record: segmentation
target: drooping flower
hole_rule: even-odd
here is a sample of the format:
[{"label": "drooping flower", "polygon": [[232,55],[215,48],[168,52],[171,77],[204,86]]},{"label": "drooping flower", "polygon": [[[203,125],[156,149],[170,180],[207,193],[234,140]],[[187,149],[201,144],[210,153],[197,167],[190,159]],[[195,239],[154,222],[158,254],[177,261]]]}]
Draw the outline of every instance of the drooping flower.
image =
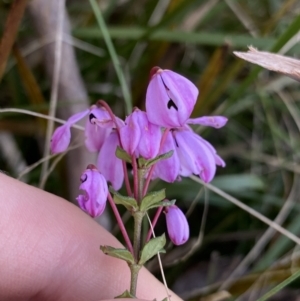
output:
[{"label": "drooping flower", "polygon": [[171,128],[180,127],[184,125],[191,114],[198,97],[198,89],[193,83],[184,77],[170,70],[163,70],[158,67],[154,67],[151,71],[151,78],[147,89],[146,98],[146,111],[150,122],[163,127]]},{"label": "drooping flower", "polygon": [[70,143],[71,137],[71,126],[89,114],[89,109],[88,109],[81,112],[75,114],[70,117],[65,124],[57,128],[54,132],[52,136],[50,147],[53,154],[64,152],[68,147]]},{"label": "drooping flower", "polygon": [[108,188],[107,183],[103,175],[98,171],[94,165],[89,165],[83,173],[80,178],[81,182],[80,189],[85,193],[80,195],[76,198],[81,209],[87,213],[92,217],[98,216],[102,214],[105,208],[108,194]]},{"label": "drooping flower", "polygon": [[[85,128],[85,134],[86,138],[85,143],[88,150],[92,152],[99,151],[102,146],[104,141],[111,131],[116,125],[107,111],[104,107],[97,105],[92,105],[90,108],[83,111],[75,114],[70,117],[65,124],[57,128],[54,132],[52,136],[51,143],[50,147],[53,154],[58,153],[65,151],[68,147],[70,143],[71,137],[71,127],[77,122],[89,115],[89,118],[86,123]],[[115,121],[119,125],[123,125],[123,121],[115,116]]]},{"label": "drooping flower", "polygon": [[141,138],[141,131],[139,123],[139,118],[138,116],[140,111],[136,108],[125,120],[125,124],[124,126],[120,128],[120,138],[122,145],[123,148],[128,154],[133,155],[136,149]]},{"label": "drooping flower", "polygon": [[166,207],[165,211],[166,215],[166,221],[168,234],[170,238],[171,241],[176,245],[181,245],[185,243],[188,239],[189,237],[189,226],[186,218],[182,211],[175,205],[171,205],[173,206]]},{"label": "drooping flower", "polygon": [[150,159],[155,158],[158,154],[160,146],[162,135],[161,131],[160,126],[154,124],[149,121],[146,112],[140,111],[139,110],[138,119],[141,133],[141,137],[136,150],[136,155],[137,157],[141,156],[146,159]]},{"label": "drooping flower", "polygon": [[123,126],[124,122],[118,117],[114,116],[114,121],[108,112],[104,107],[100,106],[95,106],[90,110],[89,118],[86,123],[85,130],[85,135],[86,137],[85,144],[88,150],[92,152],[98,151],[99,152],[104,143],[104,142],[111,132],[116,126],[115,121],[118,126]]},{"label": "drooping flower", "polygon": [[215,174],[216,170],[216,163],[214,153],[199,137],[198,135],[193,132],[189,130],[178,130],[173,133],[178,146],[177,151],[180,161],[181,168],[180,173],[183,176],[189,176],[193,174],[199,175],[201,179],[205,182],[210,182],[213,178]]},{"label": "drooping flower", "polygon": [[169,132],[163,145],[159,154],[164,154],[172,150],[173,150],[173,154],[170,158],[164,159],[156,163],[152,177],[153,179],[158,178],[162,179],[164,181],[171,183],[175,181],[179,175],[180,165],[179,157],[178,157],[176,144],[171,132]]},{"label": "drooping flower", "polygon": [[209,183],[214,177],[216,170],[216,165],[224,167],[225,163],[217,153],[214,147],[210,143],[194,132],[192,128],[187,124],[197,124],[219,128],[225,125],[227,121],[227,118],[222,116],[203,116],[203,117],[192,119],[188,119],[186,124],[180,128],[175,128],[171,129],[165,142],[164,149],[159,153],[162,154],[168,152],[168,150],[174,150],[173,156],[171,158],[160,161],[155,166],[152,178],[159,178],[168,182],[172,182],[179,178],[178,176],[186,177],[194,174],[199,175],[202,180]]},{"label": "drooping flower", "polygon": [[120,128],[120,136],[122,147],[127,153],[131,155],[135,154],[136,157],[142,157],[146,159],[150,159],[156,157],[158,154],[160,145],[161,137],[161,131],[160,127],[156,125],[149,122],[146,112],[141,111],[136,107],[133,112],[126,118],[124,126]]},{"label": "drooping flower", "polygon": [[119,190],[122,186],[124,178],[124,174],[122,166],[122,161],[116,157],[115,153],[118,145],[120,147],[118,136],[116,132],[112,131],[105,141],[99,153],[97,162],[97,166],[99,170],[104,176],[107,181],[110,182],[115,190]]}]

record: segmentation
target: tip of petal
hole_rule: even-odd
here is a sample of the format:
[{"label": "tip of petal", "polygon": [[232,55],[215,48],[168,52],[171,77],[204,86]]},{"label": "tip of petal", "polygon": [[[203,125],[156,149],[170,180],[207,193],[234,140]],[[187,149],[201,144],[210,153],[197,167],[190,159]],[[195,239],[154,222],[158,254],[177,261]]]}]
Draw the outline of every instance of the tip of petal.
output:
[{"label": "tip of petal", "polygon": [[153,67],[150,71],[149,80],[151,80],[151,79],[161,68],[157,66]]}]

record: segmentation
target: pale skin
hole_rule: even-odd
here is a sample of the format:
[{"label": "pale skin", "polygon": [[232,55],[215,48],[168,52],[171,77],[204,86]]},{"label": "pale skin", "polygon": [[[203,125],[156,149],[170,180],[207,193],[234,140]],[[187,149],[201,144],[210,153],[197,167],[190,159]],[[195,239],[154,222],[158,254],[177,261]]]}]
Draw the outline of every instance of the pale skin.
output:
[{"label": "pale skin", "polygon": [[[20,300],[75,301],[80,300],[84,301],[109,300],[120,294],[129,287],[129,270],[125,262],[105,255],[99,250],[99,245],[110,245],[116,247],[122,246],[114,237],[74,205],[58,197],[18,181],[0,173],[0,300]],[[138,284],[137,296],[142,299],[152,300],[155,298],[161,300],[166,297],[165,287],[145,269],[140,272]],[[182,300],[170,291],[172,301]]]}]

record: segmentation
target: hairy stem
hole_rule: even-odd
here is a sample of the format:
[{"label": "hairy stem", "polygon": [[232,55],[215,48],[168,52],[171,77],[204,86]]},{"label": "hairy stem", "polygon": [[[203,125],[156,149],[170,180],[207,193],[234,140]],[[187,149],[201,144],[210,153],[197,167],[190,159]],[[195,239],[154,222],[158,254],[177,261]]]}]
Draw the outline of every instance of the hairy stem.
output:
[{"label": "hairy stem", "polygon": [[130,291],[131,295],[136,296],[137,283],[139,270],[140,270],[141,266],[137,264],[132,264],[128,267],[130,267],[131,275],[130,287]]}]

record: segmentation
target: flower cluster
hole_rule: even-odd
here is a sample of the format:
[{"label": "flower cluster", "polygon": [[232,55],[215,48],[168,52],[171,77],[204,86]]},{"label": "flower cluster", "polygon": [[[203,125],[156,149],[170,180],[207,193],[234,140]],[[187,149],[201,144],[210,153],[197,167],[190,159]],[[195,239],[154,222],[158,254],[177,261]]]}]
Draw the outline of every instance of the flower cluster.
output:
[{"label": "flower cluster", "polygon": [[[85,145],[90,152],[98,152],[97,167],[89,167],[82,175],[80,189],[85,191],[85,195],[80,195],[77,199],[80,207],[94,217],[101,214],[104,210],[108,191],[106,181],[110,183],[115,190],[119,190],[123,184],[125,173],[123,161],[115,155],[117,147],[123,149],[134,162],[140,157],[146,160],[151,160],[172,151],[172,156],[156,162],[152,167],[147,169],[144,175],[152,180],[158,178],[168,182],[173,182],[181,177],[187,177],[193,174],[197,175],[205,182],[209,182],[214,178],[216,171],[216,166],[225,166],[224,161],[218,156],[214,147],[207,141],[194,132],[190,126],[194,124],[219,128],[223,127],[227,123],[227,118],[220,116],[213,116],[191,119],[190,117],[198,97],[198,89],[194,84],[184,77],[172,71],[154,67],[151,71],[146,96],[146,112],[142,111],[137,108],[123,121],[114,115],[102,100],[88,109],[70,117],[65,124],[57,128],[52,136],[51,147],[52,153],[64,152],[68,148],[71,138],[71,127],[80,120],[87,117],[85,128]],[[177,206],[173,205],[165,208],[168,232],[170,237],[174,244],[182,244],[189,238],[189,230],[185,217]]]}]

